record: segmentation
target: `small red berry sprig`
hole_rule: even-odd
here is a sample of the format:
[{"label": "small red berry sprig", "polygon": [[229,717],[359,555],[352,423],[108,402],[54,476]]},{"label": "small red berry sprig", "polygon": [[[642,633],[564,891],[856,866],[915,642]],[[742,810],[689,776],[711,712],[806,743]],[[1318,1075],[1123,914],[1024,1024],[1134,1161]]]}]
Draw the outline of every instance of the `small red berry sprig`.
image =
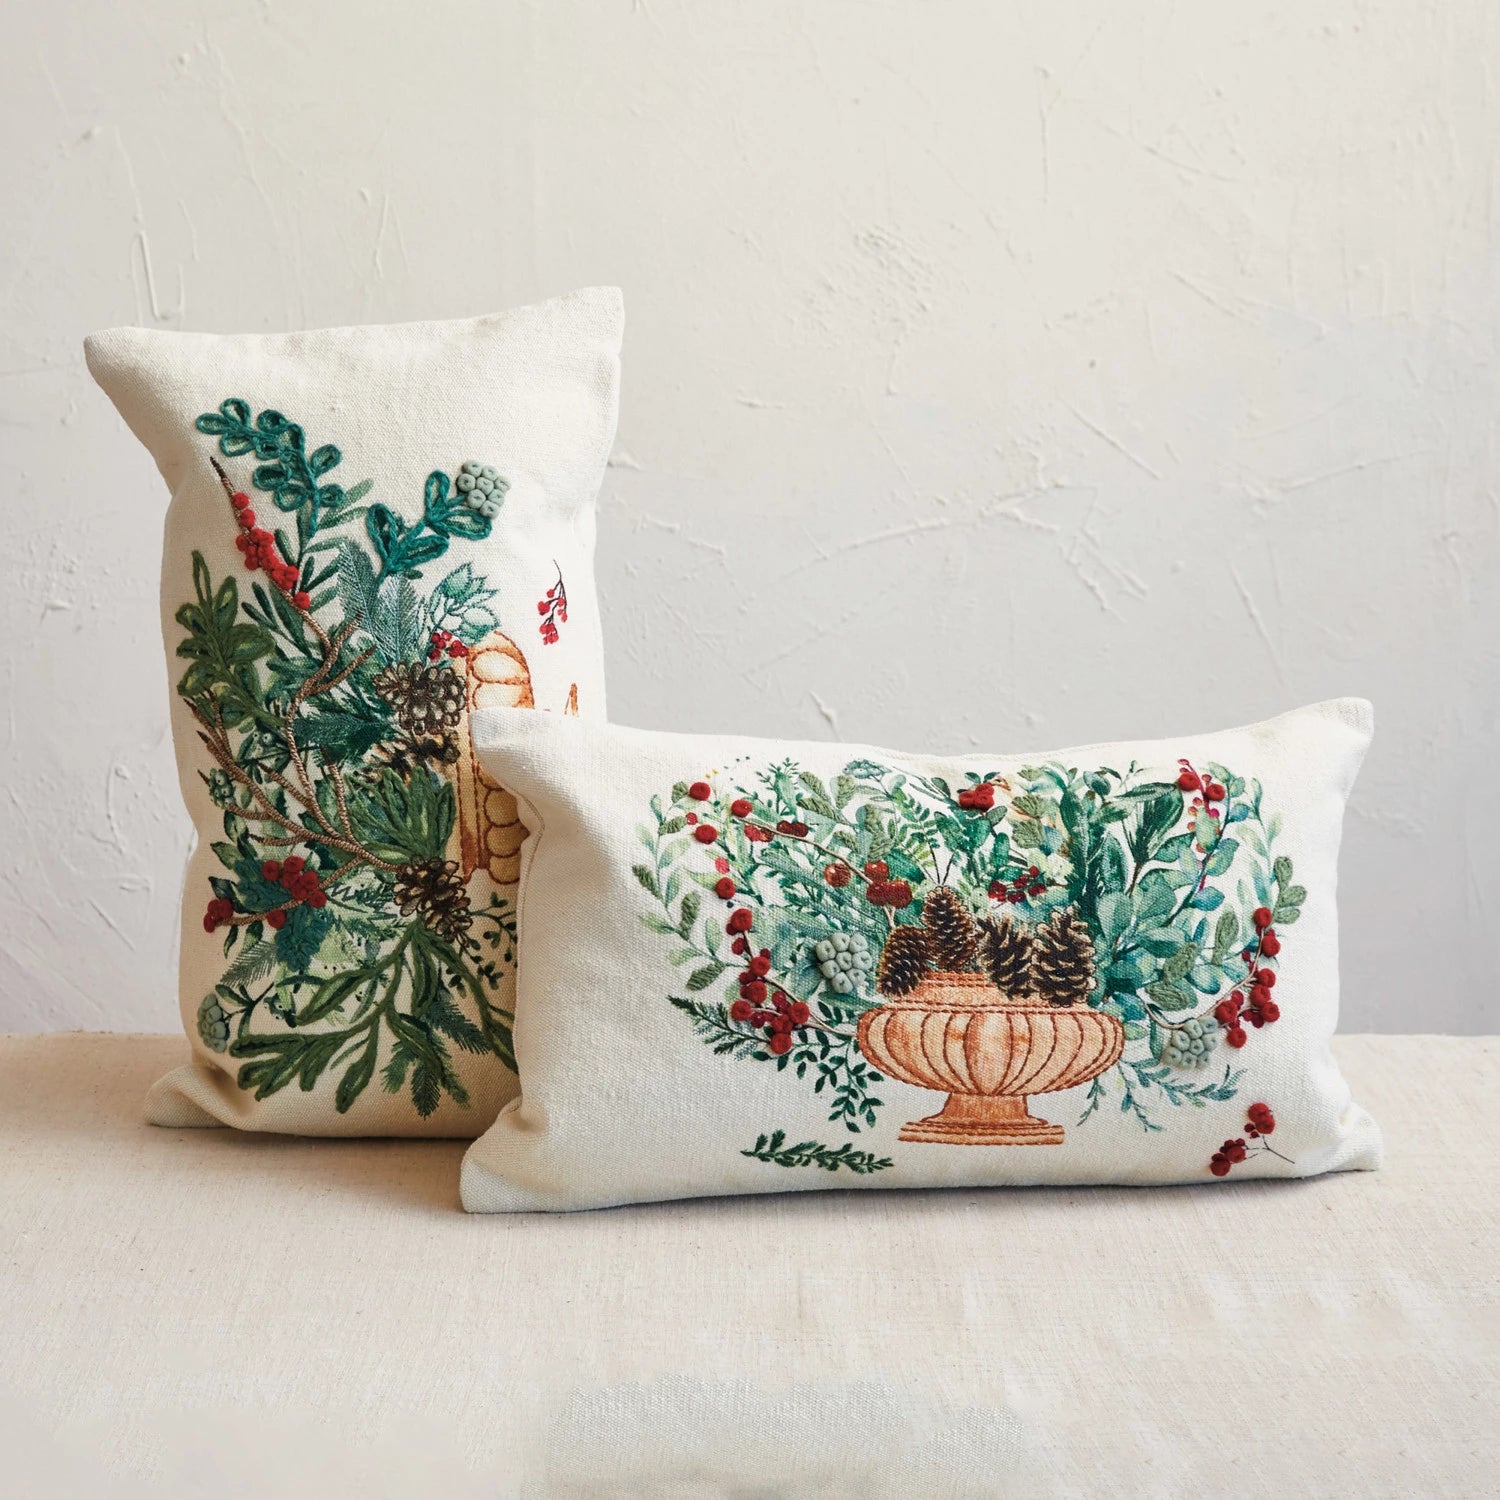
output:
[{"label": "small red berry sprig", "polygon": [[1219,814],[1214,804],[1223,802],[1227,794],[1226,788],[1219,782],[1198,772],[1187,758],[1179,758],[1180,769],[1177,785],[1181,791],[1198,793],[1192,805],[1194,810],[1202,809],[1207,802],[1209,808],[1209,815],[1217,819]]},{"label": "small red berry sprig", "polygon": [[991,882],[988,891],[989,898],[998,903],[1018,904],[1044,895],[1050,884],[1036,864],[1024,868],[1017,866],[1003,871],[999,877]]},{"label": "small red berry sprig", "polygon": [[216,898],[208,903],[203,920],[204,931],[212,933],[221,925],[244,925],[262,919],[275,931],[286,925],[291,908],[304,903],[314,910],[323,909],[328,899],[317,871],[309,867],[301,857],[293,855],[281,861],[265,861],[261,867],[261,876],[266,882],[278,884],[288,892],[288,898],[282,905],[264,911],[236,913],[232,902],[224,898]]},{"label": "small red berry sprig", "polygon": [[429,662],[437,662],[445,656],[455,660],[466,658],[470,655],[469,647],[460,639],[447,630],[436,629],[431,632],[428,653]]},{"label": "small red berry sprig", "polygon": [[[1208,1170],[1217,1177],[1226,1177],[1233,1167],[1256,1155],[1271,1154],[1291,1165],[1293,1160],[1271,1147],[1267,1138],[1276,1130],[1276,1120],[1269,1106],[1261,1101],[1248,1106],[1245,1137],[1228,1139],[1211,1155]],[[1246,1137],[1260,1143],[1248,1146]]]},{"label": "small red berry sprig", "polygon": [[997,793],[997,787],[989,782],[980,782],[962,789],[958,792],[956,798],[957,805],[962,809],[968,811],[987,812],[993,808]]},{"label": "small red berry sprig", "polygon": [[554,560],[554,565],[557,569],[557,580],[537,605],[538,613],[543,617],[539,629],[544,644],[555,644],[559,638],[559,625],[567,621],[567,596],[560,567]]},{"label": "small red berry sprig", "polygon": [[1248,968],[1246,982],[1215,1007],[1214,1015],[1224,1029],[1226,1043],[1233,1048],[1243,1048],[1248,1040],[1245,1022],[1257,1030],[1279,1020],[1282,1012],[1271,994],[1277,982],[1277,973],[1264,961],[1274,959],[1280,951],[1280,941],[1272,925],[1272,911],[1261,906],[1252,913],[1252,921],[1257,933],[1255,942],[1243,950],[1241,956]]},{"label": "small red berry sprig", "polygon": [[262,570],[300,613],[306,614],[311,606],[311,596],[299,588],[299,570],[282,555],[275,535],[257,525],[257,517],[247,493],[235,490],[226,472],[216,459],[209,459],[228,498],[240,531],[234,542],[243,557],[244,568],[248,571]]}]

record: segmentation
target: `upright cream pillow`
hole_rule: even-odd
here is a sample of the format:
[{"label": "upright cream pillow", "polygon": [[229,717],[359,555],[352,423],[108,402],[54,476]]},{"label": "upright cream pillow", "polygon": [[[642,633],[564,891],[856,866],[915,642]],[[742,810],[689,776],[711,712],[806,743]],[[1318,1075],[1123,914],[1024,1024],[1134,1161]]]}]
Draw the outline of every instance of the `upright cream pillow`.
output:
[{"label": "upright cream pillow", "polygon": [[154,1086],[146,1106],[152,1122],[322,1134],[477,1135],[515,1090],[511,1045],[517,885],[525,827],[511,795],[478,764],[467,728],[470,709],[490,705],[603,714],[602,646],[594,581],[595,498],[615,432],[622,311],[619,291],[595,288],[528,308],[470,320],[236,338],[117,329],[86,341],[89,369],[154,459],[171,493],[163,555],[162,620],[173,689],[171,715],[182,789],[198,835],[183,894],[179,1000],[195,1059]]},{"label": "upright cream pillow", "polygon": [[1337,1014],[1336,870],[1344,803],[1371,734],[1368,704],[1341,699],[1238,731],[1026,755],[917,756],[862,746],[658,734],[497,710],[476,715],[471,732],[483,766],[516,793],[533,836],[523,852],[517,1052],[523,1089],[464,1161],[462,1199],[470,1210],[571,1209],[686,1196],[830,1187],[1189,1182],[1294,1176],[1377,1165],[1379,1134],[1350,1096],[1328,1049]]}]

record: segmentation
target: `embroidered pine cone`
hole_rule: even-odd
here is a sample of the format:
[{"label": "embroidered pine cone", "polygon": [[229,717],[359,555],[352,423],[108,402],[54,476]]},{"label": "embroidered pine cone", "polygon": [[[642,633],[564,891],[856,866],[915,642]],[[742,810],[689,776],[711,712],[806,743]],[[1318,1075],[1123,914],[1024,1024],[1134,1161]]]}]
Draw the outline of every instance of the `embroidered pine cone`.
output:
[{"label": "embroidered pine cone", "polygon": [[454,861],[429,860],[401,867],[396,874],[394,896],[403,915],[417,914],[426,925],[449,942],[458,942],[466,932],[470,918],[469,899],[463,878]]},{"label": "embroidered pine cone", "polygon": [[978,945],[978,959],[983,972],[997,989],[1010,996],[1020,996],[1028,991],[1032,983],[1031,971],[1034,942],[1029,929],[1007,917],[989,917],[981,924]]},{"label": "embroidered pine cone", "polygon": [[1094,946],[1086,925],[1068,908],[1055,913],[1049,921],[1035,929],[1030,967],[1032,987],[1039,996],[1051,1004],[1059,1006],[1085,1003],[1093,988],[1095,980]]},{"label": "embroidered pine cone", "polygon": [[882,993],[893,996],[905,995],[914,990],[923,978],[930,960],[930,938],[926,928],[913,925],[901,925],[892,929],[884,942],[876,978],[877,987]]},{"label": "embroidered pine cone", "polygon": [[937,886],[925,899],[922,906],[923,922],[928,934],[931,959],[940,970],[961,971],[969,968],[974,959],[978,935],[977,927],[960,896],[948,886]]},{"label": "embroidered pine cone", "polygon": [[374,677],[373,684],[376,693],[395,710],[398,721],[408,734],[413,736],[438,732],[455,727],[461,718],[465,704],[465,686],[458,674],[445,664],[418,665],[399,663],[385,668]]}]

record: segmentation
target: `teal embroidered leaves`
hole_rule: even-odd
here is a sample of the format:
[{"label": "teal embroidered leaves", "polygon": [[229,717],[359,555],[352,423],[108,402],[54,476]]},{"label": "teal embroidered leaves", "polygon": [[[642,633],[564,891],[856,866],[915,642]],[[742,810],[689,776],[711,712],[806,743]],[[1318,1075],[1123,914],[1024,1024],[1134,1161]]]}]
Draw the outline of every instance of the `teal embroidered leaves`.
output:
[{"label": "teal embroidered leaves", "polygon": [[[251,484],[275,505],[260,512],[215,460],[252,584],[245,598],[232,575],[215,584],[203,554],[193,555],[194,599],[179,607],[179,655],[189,664],[177,687],[213,766],[203,779],[224,820],[204,927],[225,930],[223,975],[198,1010],[202,1044],[241,1061],[237,1083],[261,1100],[293,1084],[307,1091],[336,1074],[335,1107],[342,1113],[376,1080],[389,1092],[407,1091],[418,1114],[428,1115],[447,1097],[464,1106],[469,1097],[453,1065],[453,1051],[494,1054],[513,1069],[510,1014],[496,1003],[495,990],[514,957],[514,911],[498,892],[471,906],[468,874],[448,853],[459,843],[455,736],[466,696],[466,657],[497,629],[496,592],[468,561],[420,590],[420,567],[444,555],[453,539],[486,538],[505,489],[497,475],[459,488],[437,471],[425,483],[421,519],[410,525],[387,506],[367,503],[368,480],[346,490],[326,478],[342,459],[333,444],[308,451],[302,428],[280,414],[231,398],[196,422],[226,458],[257,458]],[[463,836],[478,845],[484,829]]]},{"label": "teal embroidered leaves", "polygon": [[812,1141],[804,1141],[789,1146],[785,1144],[786,1132],[777,1129],[769,1135],[759,1134],[754,1148],[742,1151],[743,1156],[785,1167],[813,1166],[831,1172],[843,1168],[859,1175],[867,1175],[890,1168],[893,1164],[890,1158],[877,1157],[871,1152],[855,1149],[848,1141],[835,1148]]}]

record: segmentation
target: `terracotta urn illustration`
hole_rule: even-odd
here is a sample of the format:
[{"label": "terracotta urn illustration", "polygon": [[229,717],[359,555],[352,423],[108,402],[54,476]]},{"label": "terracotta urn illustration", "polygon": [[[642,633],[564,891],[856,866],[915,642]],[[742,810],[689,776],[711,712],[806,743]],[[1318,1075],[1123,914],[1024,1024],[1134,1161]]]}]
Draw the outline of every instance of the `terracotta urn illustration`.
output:
[{"label": "terracotta urn illustration", "polygon": [[938,1113],[902,1126],[900,1140],[965,1145],[1060,1145],[1065,1129],[1029,1113],[1030,1096],[1073,1088],[1102,1073],[1119,1061],[1125,1039],[1119,1019],[1083,1005],[1056,1006],[1027,996],[1007,996],[978,973],[938,971],[930,974],[910,993],[862,1014],[858,1028],[859,1049],[879,1071],[916,1086],[948,1093],[948,1101]]},{"label": "terracotta urn illustration", "polygon": [[[496,629],[471,649],[464,661],[467,709],[457,729],[458,759],[452,770],[458,809],[453,851],[466,881],[478,868],[486,871],[496,886],[515,885],[519,879],[521,846],[527,835],[515,798],[487,774],[474,752],[468,728],[468,712],[487,707],[536,707],[531,677],[524,653],[510,637]],[[577,714],[577,684],[571,687],[564,713]]]}]

